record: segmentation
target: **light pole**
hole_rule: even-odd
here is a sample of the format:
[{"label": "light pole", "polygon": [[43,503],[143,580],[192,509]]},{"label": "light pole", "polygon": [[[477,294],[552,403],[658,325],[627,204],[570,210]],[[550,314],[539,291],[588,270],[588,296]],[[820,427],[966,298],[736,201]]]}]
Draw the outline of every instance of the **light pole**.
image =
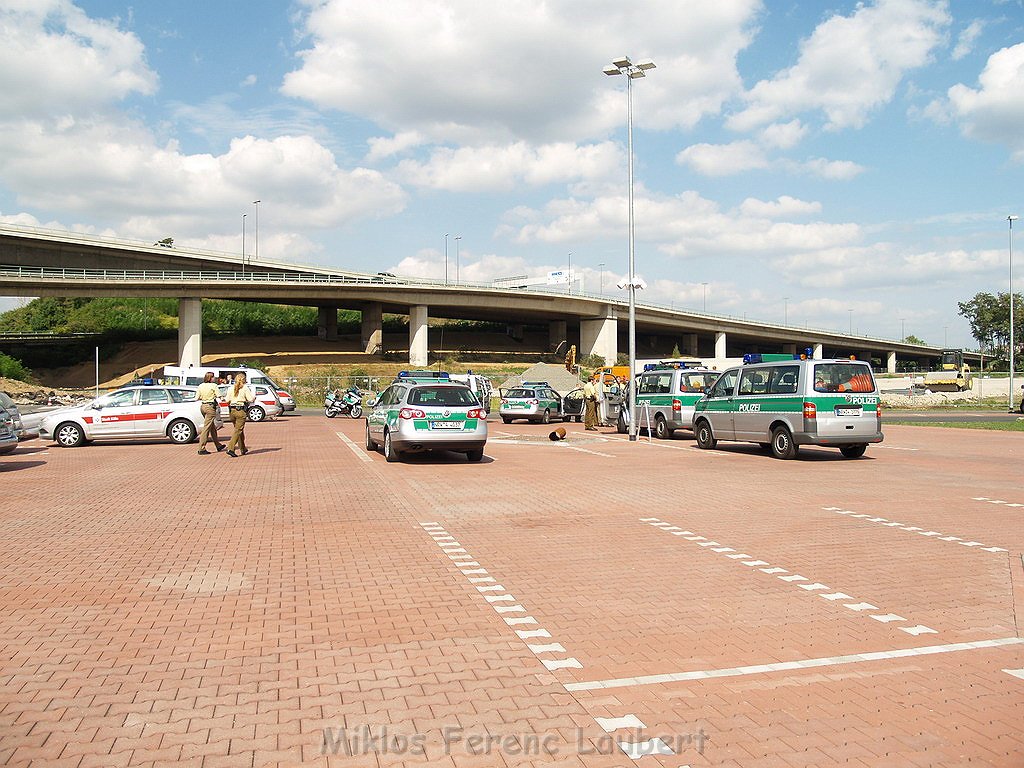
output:
[{"label": "light pole", "polygon": [[701,284],[702,285],[703,297],[702,295],[703,301],[703,307],[702,311],[706,314],[707,307],[706,302],[706,290],[708,283],[703,281]]},{"label": "light pole", "polygon": [[568,254],[568,292],[571,296],[572,292],[572,277],[571,260],[572,254],[571,250]]},{"label": "light pole", "polygon": [[603,275],[605,263],[601,261],[598,265],[599,269],[599,295],[603,295]]},{"label": "light pole", "polygon": [[788,301],[789,297],[784,297],[784,325],[788,325]]},{"label": "light pole", "polygon": [[448,242],[449,234],[446,232],[444,236],[445,240],[444,252],[445,270],[445,285],[447,286],[449,281],[448,278]]},{"label": "light pole", "polygon": [[628,328],[629,350],[629,369],[630,373],[628,393],[629,425],[629,441],[637,441],[636,396],[635,374],[636,370],[636,343],[635,298],[636,288],[635,269],[634,216],[632,108],[631,83],[633,79],[645,77],[645,71],[656,67],[652,60],[641,61],[634,65],[628,57],[623,56],[615,60],[602,70],[607,76],[627,75],[627,144],[628,166],[628,277],[629,319]]},{"label": "light pole", "polygon": [[852,336],[853,334],[853,330],[852,319],[853,309],[851,308],[852,309],[848,309],[849,317],[849,335]]},{"label": "light pole", "polygon": [[900,341],[904,343],[906,342],[905,325],[905,318],[900,318],[901,326],[901,334]]},{"label": "light pole", "polygon": [[460,252],[459,254],[460,246],[459,242],[462,238],[461,235],[454,237],[456,248],[456,284],[459,285],[460,283]]},{"label": "light pole", "polygon": [[1013,280],[1013,245],[1012,228],[1013,222],[1019,218],[1017,215],[1009,215],[1007,219],[1009,227],[1009,393],[1008,397],[1009,411],[1013,412],[1014,386],[1014,305]]},{"label": "light pole", "polygon": [[245,271],[245,249],[246,227],[246,218],[247,214],[242,214],[242,259],[241,263],[242,267],[242,274],[244,277]]},{"label": "light pole", "polygon": [[948,326],[944,326],[944,348],[948,347]]},{"label": "light pole", "polygon": [[259,205],[261,201],[258,199],[252,202],[255,208],[254,225],[254,246],[253,259],[258,261],[258,246],[259,240],[258,219]]}]

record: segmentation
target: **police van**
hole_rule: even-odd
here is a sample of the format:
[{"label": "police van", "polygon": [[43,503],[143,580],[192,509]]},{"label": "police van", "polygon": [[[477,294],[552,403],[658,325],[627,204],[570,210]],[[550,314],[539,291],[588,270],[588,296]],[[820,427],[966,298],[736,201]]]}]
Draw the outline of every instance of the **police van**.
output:
[{"label": "police van", "polygon": [[261,384],[273,389],[284,411],[294,411],[296,407],[295,401],[289,392],[275,382],[262,370],[249,368],[245,366],[190,366],[186,367],[172,366],[165,366],[163,370],[164,378],[168,383],[176,383],[189,386],[197,386],[202,383],[207,373],[214,373],[215,382],[230,382],[239,373],[245,374],[247,383],[252,384]]},{"label": "police van", "polygon": [[779,459],[794,459],[801,445],[836,447],[847,459],[863,456],[868,444],[882,442],[880,394],[869,364],[853,359],[810,359],[785,355],[745,355],[743,366],[726,369],[695,406],[693,425],[698,448],[713,449],[719,441],[741,441],[758,443]]},{"label": "police van", "polygon": [[[648,427],[658,439],[669,439],[677,429],[692,429],[694,409],[697,402],[718,376],[720,372],[705,368],[700,362],[665,361],[661,363],[644,366],[645,370],[637,377],[636,403],[638,427],[643,428]],[[628,431],[629,411],[623,408],[617,421],[617,429],[620,434]]]}]

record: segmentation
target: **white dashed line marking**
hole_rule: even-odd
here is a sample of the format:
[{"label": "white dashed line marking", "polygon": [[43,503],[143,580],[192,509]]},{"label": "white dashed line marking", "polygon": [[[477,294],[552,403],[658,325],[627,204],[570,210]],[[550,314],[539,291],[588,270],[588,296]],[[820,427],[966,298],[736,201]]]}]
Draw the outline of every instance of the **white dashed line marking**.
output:
[{"label": "white dashed line marking", "polygon": [[625,755],[631,759],[637,759],[649,755],[671,755],[676,753],[660,738],[653,738],[639,742],[618,741],[618,745]]},{"label": "white dashed line marking", "polygon": [[[914,533],[921,536],[934,539],[938,541],[955,542],[967,547],[981,547],[983,551],[992,552],[1006,552],[1007,549],[993,546],[985,547],[982,542],[972,541],[966,541],[956,536],[945,536],[940,532],[915,526],[906,526],[901,523],[889,521],[884,518],[860,514],[855,514],[850,510],[834,507],[822,507],[823,511],[834,512],[852,518],[862,519],[866,522],[877,522],[882,526]],[[973,500],[985,500],[980,497]]]},{"label": "white dashed line marking", "polygon": [[994,499],[986,497],[974,497],[972,500],[998,505],[1004,505],[1008,507],[1017,508],[1024,507],[1024,503],[1009,502],[1004,500]]},{"label": "white dashed line marking", "polygon": [[1002,671],[1010,675],[1018,678],[1024,680],[1024,668],[1019,669],[1003,669]]},{"label": "white dashed line marking", "polygon": [[600,727],[607,732],[611,732],[619,729],[636,728],[642,729],[647,727],[637,716],[631,714],[622,717],[614,718],[608,718],[596,717],[595,720]]},{"label": "white dashed line marking", "polygon": [[[830,587],[819,582],[813,582],[808,578],[798,574],[783,575],[775,576],[780,580],[794,585],[809,593],[817,593],[819,597],[835,603],[846,600],[856,601],[853,596],[841,591],[835,591]],[[708,541],[699,535],[685,539],[697,542],[698,546],[706,548],[713,547],[709,551],[724,555],[727,559],[740,560],[747,567],[770,566],[767,561],[756,559],[745,553],[737,553],[730,547],[722,546],[716,541]],[[882,623],[907,622],[906,618],[893,614],[870,614],[873,619]],[[845,608],[857,612],[865,610],[878,610],[877,606],[864,602],[843,603]],[[921,625],[910,627],[897,627],[909,634],[935,633],[937,631]],[[645,518],[640,521],[662,530],[667,530],[668,523],[657,518]],[[780,573],[788,573],[786,569],[778,567],[759,568],[762,573],[773,575]],[[852,516],[869,517],[868,515],[855,515],[849,510],[843,510],[837,507],[824,507],[825,511],[831,511]],[[884,521],[886,518],[874,518],[874,521]]]}]

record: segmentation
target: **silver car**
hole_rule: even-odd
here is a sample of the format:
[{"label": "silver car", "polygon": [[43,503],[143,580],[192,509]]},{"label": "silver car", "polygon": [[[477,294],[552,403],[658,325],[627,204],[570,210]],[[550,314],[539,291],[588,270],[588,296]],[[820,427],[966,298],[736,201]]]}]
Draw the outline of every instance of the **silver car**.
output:
[{"label": "silver car", "polygon": [[5,412],[0,410],[0,455],[6,455],[12,453],[17,447],[19,442],[12,418]]},{"label": "silver car", "polygon": [[40,437],[51,439],[63,447],[77,447],[88,441],[100,439],[167,438],[178,444],[186,444],[195,440],[204,421],[194,387],[168,386],[138,386],[124,388],[102,396],[83,406],[64,408],[48,413],[40,423]]},{"label": "silver car", "polygon": [[438,450],[463,452],[472,463],[482,459],[487,438],[486,410],[469,387],[444,380],[419,380],[400,377],[375,399],[367,403],[366,428],[366,450],[373,451],[381,444],[387,462],[398,461],[404,453]]}]

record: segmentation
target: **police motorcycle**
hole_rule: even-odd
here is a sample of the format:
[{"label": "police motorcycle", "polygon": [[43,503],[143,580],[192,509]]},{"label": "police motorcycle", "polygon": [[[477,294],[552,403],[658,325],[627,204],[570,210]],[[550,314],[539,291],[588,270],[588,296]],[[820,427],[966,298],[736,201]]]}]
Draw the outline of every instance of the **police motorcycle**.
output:
[{"label": "police motorcycle", "polygon": [[353,386],[342,392],[336,390],[327,392],[324,403],[324,410],[326,418],[334,418],[339,415],[347,414],[354,419],[360,418],[363,414],[362,401],[364,393],[357,387]]}]

